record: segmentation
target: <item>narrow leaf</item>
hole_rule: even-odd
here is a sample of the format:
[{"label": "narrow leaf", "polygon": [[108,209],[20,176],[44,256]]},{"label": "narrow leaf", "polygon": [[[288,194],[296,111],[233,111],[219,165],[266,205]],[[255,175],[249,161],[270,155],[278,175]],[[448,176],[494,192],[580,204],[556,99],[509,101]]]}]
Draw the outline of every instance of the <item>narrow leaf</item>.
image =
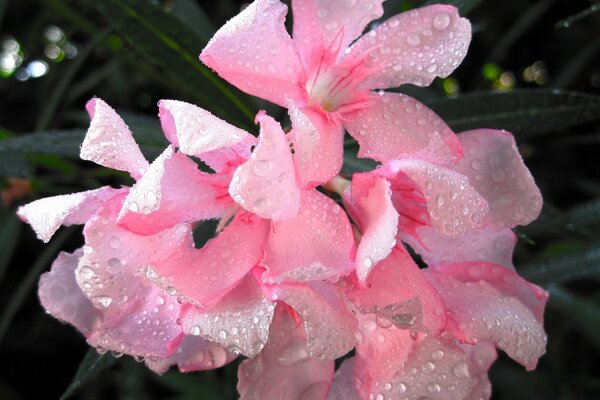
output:
[{"label": "narrow leaf", "polygon": [[556,24],[556,28],[568,28],[572,26],[576,22],[580,20],[588,17],[600,11],[600,3],[596,3],[580,12],[566,18],[560,21]]},{"label": "narrow leaf", "polygon": [[588,248],[546,260],[533,262],[526,264],[519,268],[519,272],[525,279],[542,284],[552,282],[565,282],[579,279],[600,278],[600,248],[597,244]]},{"label": "narrow leaf", "polygon": [[216,31],[215,27],[202,7],[195,0],[173,0],[170,12],[177,17],[196,33],[199,38],[201,38],[204,43],[208,42]]},{"label": "narrow leaf", "polygon": [[101,373],[115,365],[119,360],[108,353],[100,355],[93,347],[88,350],[79,366],[77,371],[72,381],[69,386],[60,398],[60,400],[65,400],[72,396],[77,390],[95,378]]},{"label": "narrow leaf", "polygon": [[18,241],[22,227],[22,223],[18,219],[12,210],[4,208],[0,206],[0,283],[7,269]]}]

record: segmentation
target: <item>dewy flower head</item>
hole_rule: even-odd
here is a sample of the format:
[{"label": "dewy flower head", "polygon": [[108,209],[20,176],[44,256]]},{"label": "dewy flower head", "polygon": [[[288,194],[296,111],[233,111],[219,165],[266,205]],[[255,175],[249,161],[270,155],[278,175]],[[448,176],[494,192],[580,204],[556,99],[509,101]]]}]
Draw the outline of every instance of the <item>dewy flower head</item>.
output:
[{"label": "dewy flower head", "polygon": [[[442,5],[430,6],[404,13],[391,18],[359,38],[367,24],[383,14],[382,1],[375,0],[342,1],[294,0],[292,4],[294,17],[293,40],[286,31],[284,25],[287,7],[277,0],[256,0],[219,30],[200,55],[202,61],[240,89],[285,107],[293,105],[309,116],[313,124],[322,126],[314,154],[327,153],[328,162],[319,167],[313,177],[316,182],[323,182],[334,176],[341,166],[343,127],[360,143],[360,155],[383,161],[405,154],[420,152],[444,153],[448,159],[460,158],[461,150],[451,133],[430,110],[415,100],[398,94],[371,91],[409,83],[421,86],[428,85],[437,76],[446,77],[464,58],[471,36],[470,22],[460,17],[454,7]],[[305,138],[296,138],[296,145],[301,146]]]}]

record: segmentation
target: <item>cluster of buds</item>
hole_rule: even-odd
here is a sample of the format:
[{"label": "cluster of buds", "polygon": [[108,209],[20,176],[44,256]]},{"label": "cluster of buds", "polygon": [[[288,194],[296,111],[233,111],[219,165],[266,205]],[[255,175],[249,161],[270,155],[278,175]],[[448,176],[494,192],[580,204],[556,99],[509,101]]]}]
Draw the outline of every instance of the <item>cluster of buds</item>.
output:
[{"label": "cluster of buds", "polygon": [[[182,372],[218,368],[243,355],[238,374],[238,390],[242,399],[371,399],[488,399],[492,393],[487,373],[498,348],[531,370],[547,346],[542,317],[548,293],[518,276],[511,261],[516,238],[511,229],[536,219],[542,204],[540,193],[519,154],[511,133],[483,129],[455,134],[437,115],[412,97],[379,90],[408,83],[423,86],[451,73],[464,58],[471,36],[470,24],[452,6],[434,5],[394,16],[359,38],[368,23],[382,15],[381,0],[293,0],[293,40],[283,26],[288,8],[278,0],[256,0],[219,30],[200,55],[202,61],[238,88],[287,108],[292,126],[287,133],[275,119],[260,111],[255,118],[260,130],[258,138],[191,104],[173,100],[159,101],[160,124],[170,144],[151,164],[146,160],[124,121],[104,101],[94,98],[86,106],[92,121],[81,148],[81,158],[128,173],[137,181],[132,187],[109,187],[39,200],[19,208],[19,217],[31,224],[40,239],[48,241],[60,225],[84,224],[85,246],[71,254],[61,253],[40,281],[39,296],[47,312],[79,329],[92,347],[140,357],[158,374],[176,364]],[[358,142],[359,155],[379,162],[375,170],[341,176],[345,130]],[[201,246],[194,243],[193,231],[207,220],[220,220],[214,236]],[[344,357],[340,367],[335,372],[335,360]]]}]

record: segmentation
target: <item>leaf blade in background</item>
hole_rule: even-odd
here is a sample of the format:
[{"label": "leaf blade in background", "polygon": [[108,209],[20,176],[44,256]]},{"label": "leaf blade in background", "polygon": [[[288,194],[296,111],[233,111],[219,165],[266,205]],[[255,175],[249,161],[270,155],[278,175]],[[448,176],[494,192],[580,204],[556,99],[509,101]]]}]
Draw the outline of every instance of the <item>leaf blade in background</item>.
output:
[{"label": "leaf blade in background", "polygon": [[20,234],[23,225],[11,209],[6,209],[0,205],[0,281],[1,283],[17,244]]},{"label": "leaf blade in background", "polygon": [[600,3],[596,3],[585,9],[582,11],[568,17],[556,23],[555,28],[567,28],[571,27],[574,23],[590,16],[600,11]]},{"label": "leaf blade in background", "polygon": [[212,23],[202,7],[195,0],[173,0],[171,8],[169,10],[172,14],[176,16],[198,35],[198,37],[202,39],[204,43],[208,43],[216,31],[216,27]]},{"label": "leaf blade in background", "polygon": [[597,243],[584,249],[543,260],[531,262],[523,265],[519,268],[519,272],[522,277],[530,281],[543,285],[551,282],[556,283],[566,282],[579,279],[600,278],[600,247]]},{"label": "leaf blade in background", "polygon": [[453,98],[435,99],[424,102],[430,107],[453,129],[457,132],[481,128],[505,129],[515,134],[518,141],[528,140],[536,136],[593,121],[600,120],[600,96],[596,96],[572,92],[545,89],[543,90],[515,90],[507,93],[487,92],[478,92],[464,95]]},{"label": "leaf blade in background", "polygon": [[88,349],[88,350],[79,366],[77,371],[72,381],[66,390],[60,398],[60,400],[65,400],[69,398],[79,389],[87,383],[92,380],[102,372],[113,366],[120,360],[107,353],[100,354],[93,348]]}]

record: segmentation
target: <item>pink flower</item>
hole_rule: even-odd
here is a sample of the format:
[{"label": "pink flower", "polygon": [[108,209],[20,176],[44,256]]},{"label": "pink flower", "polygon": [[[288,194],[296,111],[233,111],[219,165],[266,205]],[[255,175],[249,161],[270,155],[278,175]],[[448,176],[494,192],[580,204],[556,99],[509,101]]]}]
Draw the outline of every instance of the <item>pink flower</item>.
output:
[{"label": "pink flower", "polygon": [[318,165],[305,173],[305,180],[320,183],[330,179],[341,169],[343,127],[360,143],[359,156],[385,161],[407,154],[428,158],[431,154],[451,161],[461,157],[460,147],[451,132],[432,111],[408,96],[390,93],[375,94],[372,90],[398,86],[407,83],[426,86],[437,76],[445,77],[450,74],[463,59],[471,37],[470,25],[452,6],[436,5],[410,11],[391,18],[359,38],[367,23],[383,14],[380,0],[342,1],[294,0],[292,4],[294,19],[293,39],[285,32],[284,21],[287,7],[277,0],[256,0],[219,30],[200,55],[202,61],[240,89],[283,106],[297,109],[317,128],[314,136],[294,135],[294,147],[307,150]]}]

